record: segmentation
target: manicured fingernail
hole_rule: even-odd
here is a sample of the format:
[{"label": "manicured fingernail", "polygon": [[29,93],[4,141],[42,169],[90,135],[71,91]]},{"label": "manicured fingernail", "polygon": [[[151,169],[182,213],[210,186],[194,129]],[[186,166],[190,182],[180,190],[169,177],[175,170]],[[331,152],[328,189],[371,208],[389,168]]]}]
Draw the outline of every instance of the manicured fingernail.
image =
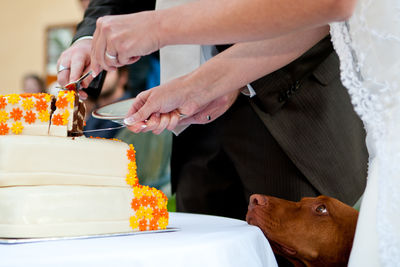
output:
[{"label": "manicured fingernail", "polygon": [[95,78],[97,78],[95,77],[99,74],[94,71],[92,71],[92,77]]},{"label": "manicured fingernail", "polygon": [[135,123],[135,119],[134,121],[133,117],[128,117],[124,119],[124,123],[127,125],[133,125]]},{"label": "manicured fingernail", "polygon": [[141,124],[141,128],[143,128],[143,129],[148,127],[146,126],[148,125],[143,124],[142,126]]}]

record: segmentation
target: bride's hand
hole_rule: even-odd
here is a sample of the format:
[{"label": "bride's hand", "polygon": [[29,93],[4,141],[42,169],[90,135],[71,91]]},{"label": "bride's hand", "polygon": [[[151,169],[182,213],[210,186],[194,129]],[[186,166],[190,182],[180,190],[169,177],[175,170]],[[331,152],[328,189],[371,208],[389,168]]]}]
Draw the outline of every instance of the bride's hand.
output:
[{"label": "bride's hand", "polygon": [[151,115],[149,119],[144,122],[138,122],[126,127],[135,133],[152,131],[155,134],[159,134],[166,129],[171,131],[175,129],[177,125],[202,124],[210,123],[226,112],[226,110],[230,108],[237,98],[240,90],[236,90],[216,99],[200,108],[198,112],[188,117],[182,118],[181,114],[176,110],[166,113],[155,113]]}]

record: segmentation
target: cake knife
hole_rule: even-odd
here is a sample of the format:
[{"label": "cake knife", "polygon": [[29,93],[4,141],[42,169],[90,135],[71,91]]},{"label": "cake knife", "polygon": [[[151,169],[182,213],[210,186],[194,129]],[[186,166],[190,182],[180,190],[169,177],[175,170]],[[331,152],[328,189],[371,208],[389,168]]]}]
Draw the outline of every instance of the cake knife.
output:
[{"label": "cake knife", "polygon": [[81,82],[92,73],[92,70],[89,71],[83,75],[77,80],[69,83],[65,85],[63,89],[77,91],[81,89]]}]

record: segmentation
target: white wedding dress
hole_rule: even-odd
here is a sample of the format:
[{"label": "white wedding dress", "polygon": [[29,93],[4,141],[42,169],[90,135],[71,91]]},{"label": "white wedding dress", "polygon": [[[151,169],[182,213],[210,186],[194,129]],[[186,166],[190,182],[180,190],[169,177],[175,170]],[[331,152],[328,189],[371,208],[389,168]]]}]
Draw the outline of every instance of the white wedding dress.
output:
[{"label": "white wedding dress", "polygon": [[350,258],[349,266],[400,266],[400,0],[359,0],[354,14],[347,22],[331,24],[332,41],[341,61],[341,75],[343,84],[348,88],[355,110],[363,121],[367,132],[367,144],[370,155],[367,185],[361,206],[353,247]]}]

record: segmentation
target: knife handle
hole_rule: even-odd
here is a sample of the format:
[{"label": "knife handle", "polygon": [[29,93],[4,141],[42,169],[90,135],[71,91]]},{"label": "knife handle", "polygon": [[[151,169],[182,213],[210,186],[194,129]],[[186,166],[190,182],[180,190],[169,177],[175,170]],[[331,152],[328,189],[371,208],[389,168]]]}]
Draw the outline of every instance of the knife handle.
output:
[{"label": "knife handle", "polygon": [[104,70],[103,70],[94,78],[87,88],[83,88],[82,90],[88,94],[88,96],[94,99],[97,99],[99,96],[101,92],[104,82],[107,72]]}]

